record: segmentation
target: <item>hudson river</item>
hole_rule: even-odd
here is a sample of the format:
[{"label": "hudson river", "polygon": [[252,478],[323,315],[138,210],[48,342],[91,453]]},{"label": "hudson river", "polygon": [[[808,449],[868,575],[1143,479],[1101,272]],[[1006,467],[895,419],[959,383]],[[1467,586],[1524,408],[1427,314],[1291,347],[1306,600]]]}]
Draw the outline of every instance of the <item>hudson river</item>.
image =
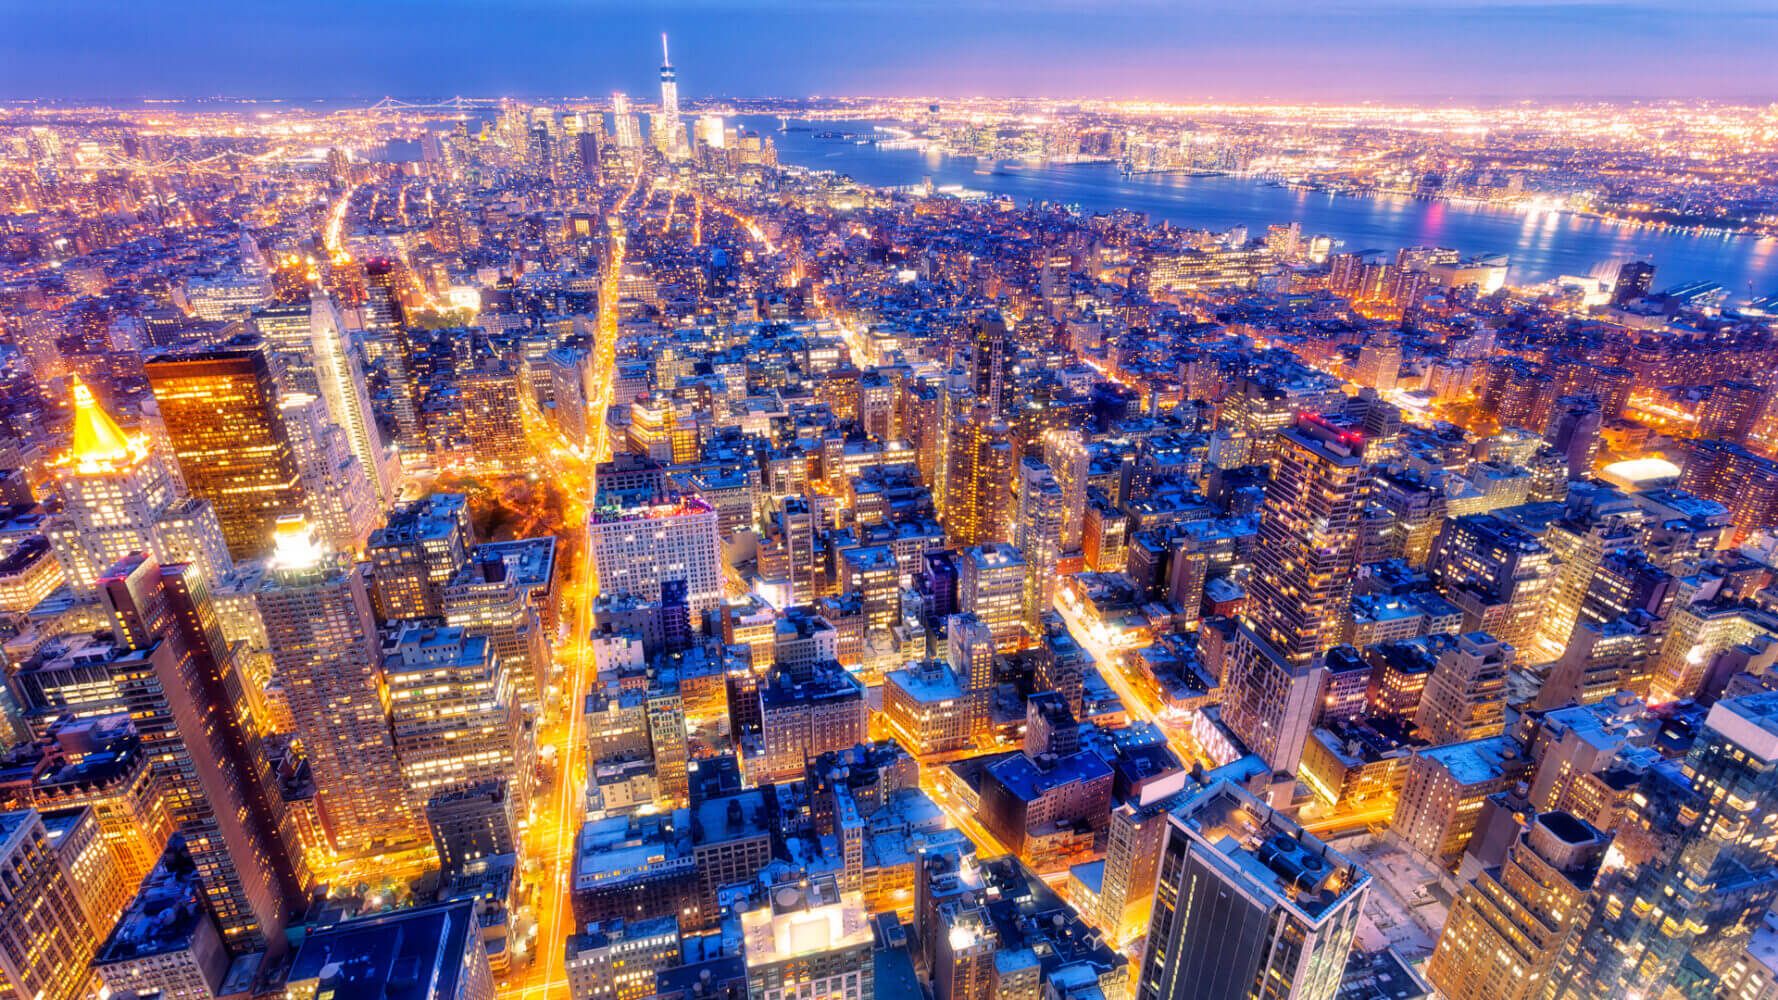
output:
[{"label": "hudson river", "polygon": [[839,130],[869,134],[869,122],[791,123],[811,131],[776,132],[777,119],[746,115],[740,122],[773,138],[782,163],[841,173],[873,186],[913,186],[929,176],[936,186],[956,185],[1017,199],[1056,202],[1091,211],[1130,209],[1189,228],[1219,231],[1243,224],[1260,236],[1267,224],[1301,221],[1304,235],[1328,234],[1349,251],[1427,245],[1451,246],[1465,254],[1507,254],[1511,259],[1510,281],[1527,284],[1560,275],[1586,275],[1596,262],[1640,255],[1657,265],[1656,289],[1690,281],[1714,281],[1728,288],[1733,302],[1755,295],[1778,295],[1778,240],[1638,228],[1565,213],[1529,214],[1512,209],[1394,196],[1356,196],[1292,190],[1238,177],[1155,174],[1122,177],[1114,164],[1049,165],[992,163],[910,150],[884,149],[846,139],[817,139],[816,131]]}]

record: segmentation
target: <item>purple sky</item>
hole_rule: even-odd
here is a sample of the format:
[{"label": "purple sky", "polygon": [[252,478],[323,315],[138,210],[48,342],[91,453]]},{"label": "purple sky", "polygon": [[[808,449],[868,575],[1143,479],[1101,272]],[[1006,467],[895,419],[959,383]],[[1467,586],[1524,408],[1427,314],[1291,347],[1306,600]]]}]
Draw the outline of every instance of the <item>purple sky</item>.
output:
[{"label": "purple sky", "polygon": [[615,89],[651,91],[659,31],[671,31],[683,95],[937,94],[1311,100],[1562,97],[1704,97],[1778,100],[1778,0],[1132,0],[916,0],[894,3],[865,0],[662,0],[629,4],[571,0],[0,0],[0,96],[105,98],[208,96],[294,97],[603,94]]}]

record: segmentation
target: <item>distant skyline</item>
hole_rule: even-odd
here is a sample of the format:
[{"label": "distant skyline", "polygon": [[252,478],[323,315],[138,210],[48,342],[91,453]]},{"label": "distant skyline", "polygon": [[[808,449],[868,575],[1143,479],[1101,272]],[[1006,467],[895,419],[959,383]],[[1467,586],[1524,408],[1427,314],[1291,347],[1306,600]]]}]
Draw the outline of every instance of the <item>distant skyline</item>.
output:
[{"label": "distant skyline", "polygon": [[670,32],[683,97],[878,95],[1089,97],[1168,100],[1323,101],[1560,98],[1693,98],[1778,101],[1778,0],[1713,0],[1696,6],[1677,0],[1245,0],[1025,0],[798,0],[663,0],[639,5],[587,0],[314,0],[291,4],[208,0],[0,0],[0,98],[120,99],[216,96],[330,98],[394,95],[602,95],[614,90],[653,95],[660,31]]}]

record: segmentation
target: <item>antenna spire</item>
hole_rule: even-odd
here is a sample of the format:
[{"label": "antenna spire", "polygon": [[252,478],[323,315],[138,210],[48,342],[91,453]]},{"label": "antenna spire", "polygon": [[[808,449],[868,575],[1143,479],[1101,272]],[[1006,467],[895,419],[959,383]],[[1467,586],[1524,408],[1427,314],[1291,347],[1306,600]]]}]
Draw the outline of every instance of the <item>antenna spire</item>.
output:
[{"label": "antenna spire", "polygon": [[668,53],[668,38],[667,33],[663,32],[661,36],[663,56],[663,65],[667,67],[671,65]]}]

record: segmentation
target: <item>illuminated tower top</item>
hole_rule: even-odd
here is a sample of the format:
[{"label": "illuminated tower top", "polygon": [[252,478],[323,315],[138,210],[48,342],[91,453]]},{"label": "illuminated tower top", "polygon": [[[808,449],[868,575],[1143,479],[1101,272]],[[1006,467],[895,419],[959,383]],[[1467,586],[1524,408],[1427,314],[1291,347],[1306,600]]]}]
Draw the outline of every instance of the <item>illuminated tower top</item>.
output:
[{"label": "illuminated tower top", "polygon": [[662,33],[663,61],[660,72],[661,90],[661,109],[666,125],[673,130],[671,137],[676,139],[680,113],[675,70],[672,66],[668,53],[667,36]]},{"label": "illuminated tower top", "polygon": [[135,460],[145,454],[144,445],[139,439],[126,435],[112,417],[100,406],[91,390],[77,377],[73,377],[73,397],[75,408],[73,435],[69,458],[82,472],[98,472]]}]

